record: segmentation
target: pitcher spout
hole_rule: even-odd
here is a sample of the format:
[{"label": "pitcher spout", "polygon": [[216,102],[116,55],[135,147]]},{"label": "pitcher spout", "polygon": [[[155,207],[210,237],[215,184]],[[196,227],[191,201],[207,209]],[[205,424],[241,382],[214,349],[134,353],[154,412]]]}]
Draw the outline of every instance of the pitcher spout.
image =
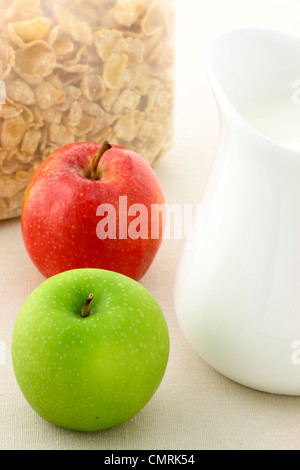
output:
[{"label": "pitcher spout", "polygon": [[300,39],[286,33],[270,29],[249,27],[236,29],[222,33],[213,39],[207,44],[204,54],[204,61],[206,69],[218,106],[221,121],[221,125],[230,125],[238,127],[254,137],[263,139],[269,144],[273,144],[284,150],[290,150],[300,155],[300,133],[299,129],[300,113]]}]

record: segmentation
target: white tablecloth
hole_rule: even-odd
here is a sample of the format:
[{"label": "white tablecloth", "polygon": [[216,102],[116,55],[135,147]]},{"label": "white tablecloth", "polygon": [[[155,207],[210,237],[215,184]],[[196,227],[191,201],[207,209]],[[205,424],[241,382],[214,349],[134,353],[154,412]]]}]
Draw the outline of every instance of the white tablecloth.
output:
[{"label": "white tablecloth", "polygon": [[[10,351],[11,337],[16,317],[23,303],[32,290],[44,280],[30,261],[23,244],[19,219],[0,222],[0,290],[1,294],[0,343],[2,347],[0,369],[0,449],[53,450],[79,449],[126,450],[151,449],[155,450],[244,449],[300,449],[300,398],[271,395],[243,387],[225,378],[203,362],[186,341],[177,323],[173,302],[173,283],[184,241],[172,238],[165,240],[150,270],[141,282],[153,294],[160,304],[166,317],[170,332],[171,346],[170,357],[164,380],[152,400],[136,417],[121,426],[100,433],[81,433],[69,431],[53,426],[37,416],[24,399],[16,383],[12,368]],[[300,0],[177,0],[176,31],[176,94],[175,138],[173,150],[155,167],[168,203],[188,203],[197,204],[201,199],[213,161],[218,134],[218,114],[202,62],[203,46],[213,35],[230,28],[244,26],[265,26],[300,34]]]}]

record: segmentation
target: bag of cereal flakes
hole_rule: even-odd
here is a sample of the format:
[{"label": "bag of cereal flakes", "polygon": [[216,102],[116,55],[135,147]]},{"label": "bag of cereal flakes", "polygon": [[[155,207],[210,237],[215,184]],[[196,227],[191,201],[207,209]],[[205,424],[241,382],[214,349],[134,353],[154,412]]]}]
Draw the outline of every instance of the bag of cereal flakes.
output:
[{"label": "bag of cereal flakes", "polygon": [[0,0],[0,220],[20,216],[25,188],[31,176],[40,163],[57,148],[69,143],[82,141],[101,142],[105,140],[135,150],[152,165],[169,150],[172,144],[174,98],[173,65],[173,32],[174,22],[173,0]]}]

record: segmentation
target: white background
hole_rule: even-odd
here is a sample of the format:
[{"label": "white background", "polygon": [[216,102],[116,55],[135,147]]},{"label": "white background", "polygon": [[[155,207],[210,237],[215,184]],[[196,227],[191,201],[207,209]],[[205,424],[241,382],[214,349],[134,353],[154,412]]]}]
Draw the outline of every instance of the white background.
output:
[{"label": "white background", "polygon": [[[22,242],[19,219],[0,223],[0,289],[1,295],[0,340],[6,347],[5,364],[0,364],[0,449],[101,449],[105,450],[158,449],[166,450],[213,449],[300,449],[300,398],[275,396],[248,389],[230,381],[213,370],[192,350],[185,340],[178,326],[173,305],[173,281],[183,245],[181,240],[166,240],[150,270],[142,282],[158,300],[165,314],[169,326],[171,341],[171,354],[165,377],[156,395],[140,414],[130,421],[114,429],[99,433],[77,433],[54,427],[40,419],[28,406],[15,382],[10,360],[10,342],[15,318],[22,304],[31,292],[43,279],[29,260]],[[174,148],[156,167],[168,203],[199,203],[211,168],[218,135],[218,113],[202,63],[203,49],[207,40],[216,34],[227,29],[249,25],[275,28],[300,35],[300,0],[176,0],[176,104]]]}]

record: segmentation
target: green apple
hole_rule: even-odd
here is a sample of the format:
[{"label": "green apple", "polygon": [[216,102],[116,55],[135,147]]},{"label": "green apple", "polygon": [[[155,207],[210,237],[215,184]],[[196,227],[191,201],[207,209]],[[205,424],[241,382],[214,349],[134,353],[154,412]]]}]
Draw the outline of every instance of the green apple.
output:
[{"label": "green apple", "polygon": [[46,280],[31,293],[24,303],[15,322],[12,340],[12,359],[15,376],[21,390],[31,407],[43,418],[53,424],[66,428],[81,431],[98,431],[118,425],[135,416],[151,399],[162,381],[169,359],[169,334],[167,324],[160,306],[148,290],[136,281],[121,274],[105,270],[84,268],[60,273]]}]

